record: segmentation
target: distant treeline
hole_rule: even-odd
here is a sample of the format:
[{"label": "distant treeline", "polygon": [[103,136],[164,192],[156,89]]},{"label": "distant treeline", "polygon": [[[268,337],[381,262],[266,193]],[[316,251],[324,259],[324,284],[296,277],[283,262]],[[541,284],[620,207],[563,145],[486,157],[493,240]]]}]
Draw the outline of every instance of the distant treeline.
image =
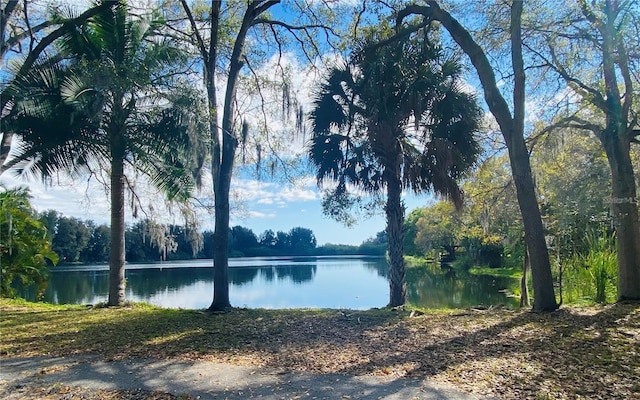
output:
[{"label": "distant treeline", "polygon": [[[386,234],[380,231],[376,236],[365,241],[360,246],[329,244],[318,247],[314,233],[309,228],[295,227],[287,232],[267,230],[258,236],[251,229],[240,226],[230,227],[229,254],[233,257],[296,255],[383,255],[386,250]],[[127,227],[125,234],[126,261],[131,262],[148,262],[164,260],[181,260],[213,258],[213,231],[199,232],[179,225],[161,224],[145,219]],[[84,221],[73,217],[66,217],[53,209],[40,214],[40,219],[45,223],[52,241],[52,248],[58,254],[61,264],[78,263],[99,263],[108,262],[110,241],[110,228],[106,225],[97,225],[91,220]]]}]

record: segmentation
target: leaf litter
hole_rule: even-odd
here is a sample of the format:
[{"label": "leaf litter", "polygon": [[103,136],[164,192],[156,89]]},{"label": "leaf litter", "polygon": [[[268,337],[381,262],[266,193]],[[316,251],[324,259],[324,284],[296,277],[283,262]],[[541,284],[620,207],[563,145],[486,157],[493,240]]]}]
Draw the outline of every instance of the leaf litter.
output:
[{"label": "leaf litter", "polygon": [[[633,303],[586,307],[564,307],[556,312],[544,314],[504,309],[414,311],[379,309],[364,311],[340,310],[264,310],[234,309],[224,314],[211,314],[198,311],[161,309],[145,305],[133,305],[123,308],[20,305],[2,300],[0,304],[2,310],[0,356],[56,356],[78,354],[103,354],[106,359],[121,359],[143,357],[188,360],[204,360],[308,372],[420,377],[452,385],[471,393],[510,399],[569,399],[590,398],[623,399],[640,398],[640,304]],[[168,394],[148,393],[128,394],[123,392],[111,398],[174,399]]]}]

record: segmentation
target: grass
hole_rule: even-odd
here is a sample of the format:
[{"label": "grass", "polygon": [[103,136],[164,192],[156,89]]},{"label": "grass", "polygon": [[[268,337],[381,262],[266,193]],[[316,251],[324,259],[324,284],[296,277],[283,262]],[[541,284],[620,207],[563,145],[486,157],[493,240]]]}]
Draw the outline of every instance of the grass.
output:
[{"label": "grass", "polygon": [[474,267],[469,270],[469,272],[474,275],[487,275],[497,277],[502,277],[518,279],[522,278],[522,269],[519,267],[505,267],[501,268],[479,267]]},{"label": "grass", "polygon": [[437,264],[434,259],[422,257],[414,256],[404,256],[405,261],[406,265],[406,268],[427,269],[431,269]]},{"label": "grass", "polygon": [[426,311],[412,317],[409,311],[384,309],[364,311],[338,310],[257,310],[235,309],[225,314],[212,314],[201,311],[164,309],[142,304],[133,304],[120,308],[98,308],[82,306],[59,306],[2,299],[0,303],[0,357],[55,356],[79,354],[101,354],[108,359],[143,357],[190,360],[201,359],[245,365],[253,365],[322,373],[369,374],[420,377],[454,385],[471,393],[508,398],[640,398],[640,304],[618,304],[609,306],[569,307],[550,314],[537,314],[524,311],[497,310],[485,311],[468,310]]}]

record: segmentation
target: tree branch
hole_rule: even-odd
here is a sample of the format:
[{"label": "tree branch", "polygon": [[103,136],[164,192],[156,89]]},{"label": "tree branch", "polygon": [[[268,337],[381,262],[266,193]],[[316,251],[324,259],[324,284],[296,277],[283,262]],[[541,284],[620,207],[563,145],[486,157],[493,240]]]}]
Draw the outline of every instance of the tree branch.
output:
[{"label": "tree branch", "polygon": [[289,31],[297,42],[299,43],[307,60],[313,65],[313,56],[306,50],[307,42],[297,35],[296,31],[302,31],[307,37],[313,48],[315,55],[320,54],[320,51],[312,37],[310,30],[316,29],[320,29],[324,30],[327,37],[331,34],[338,37],[337,33],[330,27],[321,24],[295,25],[291,25],[282,21],[263,18],[259,18],[254,21],[253,25],[263,24],[269,26],[274,35],[274,37],[278,43],[279,48],[282,48],[278,40],[274,26],[279,26]]},{"label": "tree branch", "polygon": [[319,24],[297,25],[293,25],[286,23],[282,21],[263,18],[259,18],[254,21],[252,25],[265,24],[275,25],[280,26],[290,31],[294,31],[298,30],[307,31],[311,29],[322,29],[326,31],[330,31],[333,35],[338,36],[336,32],[332,28],[325,25]]},{"label": "tree branch", "polygon": [[209,53],[206,47],[203,39],[201,35],[198,27],[191,11],[188,5],[185,0],[180,0],[181,3],[184,10],[187,15],[189,21],[196,37],[197,45],[200,51],[204,62],[206,66],[209,62]]},{"label": "tree branch", "polygon": [[618,55],[618,64],[624,83],[624,92],[622,108],[622,117],[626,125],[629,121],[629,118],[633,103],[633,82],[631,77],[628,58],[625,45],[620,37],[617,41]]},{"label": "tree branch", "polygon": [[572,116],[565,117],[561,119],[557,122],[550,125],[546,127],[542,130],[536,135],[538,137],[551,132],[558,129],[563,128],[586,130],[593,132],[597,137],[601,137],[601,135],[605,128],[601,126],[594,123],[588,121],[575,115],[570,115]]},{"label": "tree branch", "polygon": [[497,121],[508,145],[511,139],[512,127],[513,119],[508,105],[498,88],[494,71],[489,62],[487,56],[468,31],[454,18],[447,12],[440,7],[437,1],[429,0],[427,6],[410,5],[399,11],[396,20],[397,25],[400,25],[405,18],[410,15],[415,14],[423,15],[428,21],[435,20],[440,21],[450,34],[454,40],[463,50],[467,55],[476,69],[484,91],[484,98]]},{"label": "tree branch", "polygon": [[552,58],[552,61],[538,51],[527,45],[527,48],[546,63],[548,67],[555,71],[571,88],[581,93],[583,97],[589,97],[593,104],[601,110],[606,112],[606,102],[601,93],[600,92],[584,83],[579,79],[571,76],[562,65],[557,57],[553,46],[549,40],[546,41]]},{"label": "tree branch", "polygon": [[362,9],[358,12],[354,26],[353,31],[353,39],[355,40],[357,37],[358,28],[360,24],[362,17],[366,12],[366,1],[362,1]]}]

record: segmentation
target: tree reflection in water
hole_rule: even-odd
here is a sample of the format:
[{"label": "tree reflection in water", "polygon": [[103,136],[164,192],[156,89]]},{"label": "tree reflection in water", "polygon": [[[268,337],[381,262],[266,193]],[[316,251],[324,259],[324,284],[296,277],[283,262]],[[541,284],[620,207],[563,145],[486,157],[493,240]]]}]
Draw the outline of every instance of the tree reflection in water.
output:
[{"label": "tree reflection in water", "polygon": [[273,282],[276,278],[278,281],[289,280],[296,284],[300,284],[312,281],[316,273],[317,268],[317,264],[298,264],[294,266],[276,266],[254,267],[241,267],[229,269],[229,282],[233,285],[241,286],[252,282],[258,278],[266,282]]},{"label": "tree reflection in water", "polygon": [[[255,259],[256,266],[251,266],[253,259],[244,259],[238,262],[239,266],[229,268],[229,275],[231,287],[239,298],[240,305],[277,308],[317,306],[355,308],[382,307],[386,304],[388,295],[387,273],[388,266],[384,258],[284,258],[280,259]],[[414,305],[427,308],[466,308],[471,306],[504,304],[513,307],[517,305],[516,300],[505,295],[504,290],[512,290],[519,284],[515,279],[459,274],[449,275],[410,267],[407,271],[408,301]],[[136,301],[146,301],[168,307],[205,308],[212,294],[212,270],[207,261],[201,259],[199,263],[163,264],[161,268],[153,264],[146,266],[137,265],[127,271],[127,297]],[[75,270],[68,268],[55,269],[44,297],[43,301],[60,304],[93,304],[106,301],[108,290],[108,272],[100,266],[84,266]],[[21,290],[21,295],[30,300],[35,300],[33,291]]]}]

